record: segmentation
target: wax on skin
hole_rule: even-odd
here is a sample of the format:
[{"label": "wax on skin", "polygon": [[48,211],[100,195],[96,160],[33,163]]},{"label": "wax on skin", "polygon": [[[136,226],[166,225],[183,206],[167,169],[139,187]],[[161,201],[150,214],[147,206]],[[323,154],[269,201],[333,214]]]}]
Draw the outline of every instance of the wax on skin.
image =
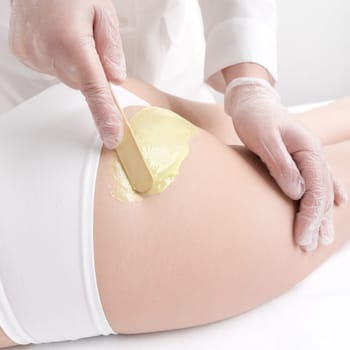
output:
[{"label": "wax on skin", "polygon": [[152,188],[142,195],[133,190],[122,167],[116,152],[115,153],[112,166],[112,176],[113,180],[112,191],[113,198],[122,201],[130,202],[142,200],[144,196],[159,194],[175,181],[180,169],[182,163],[189,154],[190,146],[190,142],[197,129],[195,126],[175,113],[169,110],[157,107],[146,107],[137,112],[130,120],[130,124],[142,153],[150,168],[154,177],[154,182]]}]

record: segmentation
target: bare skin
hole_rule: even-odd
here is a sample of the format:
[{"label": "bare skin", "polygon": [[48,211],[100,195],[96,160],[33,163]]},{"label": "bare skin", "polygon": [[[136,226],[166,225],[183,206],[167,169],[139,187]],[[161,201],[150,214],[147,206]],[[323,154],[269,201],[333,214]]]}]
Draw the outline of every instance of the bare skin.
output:
[{"label": "bare skin", "polygon": [[[133,334],[189,327],[212,322],[237,315],[261,304],[282,293],[307,276],[350,238],[348,218],[350,214],[350,206],[335,207],[334,213],[336,240],[332,245],[319,247],[314,253],[304,253],[294,243],[292,233],[294,217],[297,205],[282,194],[257,157],[248,152],[240,146],[228,147],[223,144],[240,145],[239,139],[233,132],[230,119],[226,116],[220,106],[197,104],[162,94],[142,83],[129,80],[124,86],[153,104],[172,109],[202,128],[191,144],[191,153],[182,166],[180,174],[174,184],[161,194],[133,204],[119,202],[110,196],[111,177],[110,172],[112,152],[103,149],[96,183],[94,229],[96,273],[102,302],[107,318],[113,329],[120,333]],[[348,116],[350,102],[349,98],[324,108],[298,115],[299,119],[319,136],[323,143],[327,158],[334,172],[343,179],[346,187],[350,193],[350,167],[345,161],[350,155],[350,135],[350,123]],[[0,332],[0,347],[15,345]]]}]

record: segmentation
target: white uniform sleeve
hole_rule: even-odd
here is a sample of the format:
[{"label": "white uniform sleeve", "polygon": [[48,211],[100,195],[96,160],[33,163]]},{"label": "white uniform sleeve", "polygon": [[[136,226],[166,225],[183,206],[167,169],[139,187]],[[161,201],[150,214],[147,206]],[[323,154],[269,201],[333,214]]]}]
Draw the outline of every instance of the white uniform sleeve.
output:
[{"label": "white uniform sleeve", "polygon": [[215,1],[209,0],[199,0],[199,4],[201,8],[204,26],[206,41],[205,79],[207,83],[217,90],[223,92],[225,88],[225,84],[221,70],[228,66],[244,62],[252,62],[264,66],[276,81],[277,79],[277,40],[276,36],[277,16],[276,4],[274,0],[219,0]]}]

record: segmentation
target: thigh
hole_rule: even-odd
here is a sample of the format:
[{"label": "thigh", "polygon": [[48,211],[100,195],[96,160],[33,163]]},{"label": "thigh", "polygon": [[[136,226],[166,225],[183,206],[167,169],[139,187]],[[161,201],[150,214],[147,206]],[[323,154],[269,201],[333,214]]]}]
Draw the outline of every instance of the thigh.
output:
[{"label": "thigh", "polygon": [[16,344],[10,340],[2,330],[0,327],[0,348],[4,347],[8,347],[18,345]]},{"label": "thigh", "polygon": [[298,119],[318,137],[323,145],[328,145],[343,142],[350,139],[350,120],[349,116],[350,102],[350,97],[345,97],[334,102],[318,108],[313,109],[303,113],[295,114],[295,117]]},{"label": "thigh", "polygon": [[[147,198],[142,202],[124,203],[114,200],[110,194],[112,153],[103,150],[97,179],[95,199],[95,253],[97,278],[103,306],[111,326],[119,333],[139,333],[181,328],[202,324],[233,316],[250,309],[282,293],[304,278],[340,247],[350,236],[346,223],[349,213],[349,205],[335,209],[336,241],[332,246],[322,246],[313,253],[304,253],[293,242],[293,223],[297,205],[282,194],[259,159],[241,147],[229,148],[202,129],[192,142],[190,155],[184,163],[174,184],[161,194]],[[325,148],[328,160],[335,169],[345,180],[346,187],[350,190],[350,169],[343,160],[350,156],[350,142]]]}]

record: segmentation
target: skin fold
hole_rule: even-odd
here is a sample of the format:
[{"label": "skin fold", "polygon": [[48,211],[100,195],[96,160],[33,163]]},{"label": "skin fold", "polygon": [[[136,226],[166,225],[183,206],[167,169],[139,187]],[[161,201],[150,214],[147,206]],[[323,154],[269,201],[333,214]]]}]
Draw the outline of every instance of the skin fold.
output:
[{"label": "skin fold", "polygon": [[[114,330],[120,333],[131,334],[159,331],[189,327],[212,322],[234,316],[253,308],[284,292],[303,279],[340,248],[350,237],[348,218],[350,214],[349,204],[334,208],[335,241],[332,245],[318,247],[314,252],[306,253],[296,246],[293,237],[293,225],[298,203],[290,200],[280,190],[260,160],[242,146],[237,136],[232,130],[231,119],[224,114],[222,106],[196,103],[164,94],[143,83],[129,79],[123,86],[146,100],[151,104],[172,110],[201,128],[193,138],[189,156],[183,163],[176,181],[160,195],[151,196],[140,202],[128,203],[118,201],[111,196],[113,152],[103,148],[96,181],[94,227],[94,238],[96,273],[102,304],[108,320]],[[345,160],[350,156],[350,123],[348,116],[350,97],[325,107],[295,116],[321,139],[326,157],[333,171],[343,180],[346,190],[350,190],[350,167]],[[0,331],[0,346],[14,345]],[[126,114],[133,114],[126,108]]]}]

